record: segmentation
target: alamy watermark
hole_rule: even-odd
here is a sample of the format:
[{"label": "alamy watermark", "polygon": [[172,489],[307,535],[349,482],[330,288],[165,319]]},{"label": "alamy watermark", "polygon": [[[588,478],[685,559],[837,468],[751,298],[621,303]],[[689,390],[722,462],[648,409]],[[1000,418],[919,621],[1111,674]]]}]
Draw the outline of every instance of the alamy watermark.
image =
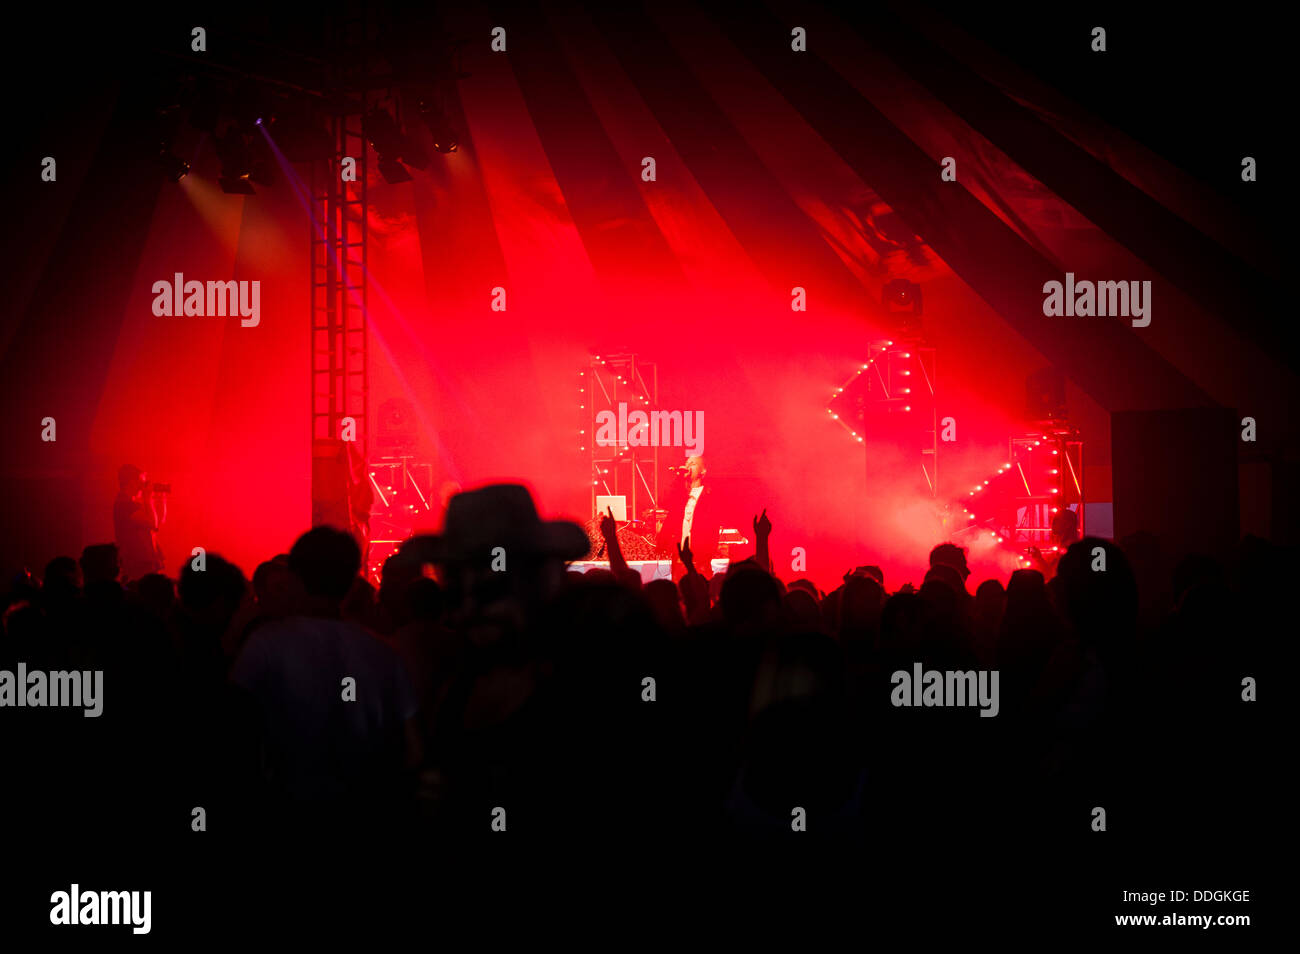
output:
[{"label": "alamy watermark", "polygon": [[1112,281],[1094,282],[1086,280],[1076,282],[1074,272],[1066,272],[1064,283],[1052,280],[1043,284],[1043,315],[1051,317],[1119,317],[1132,318],[1132,327],[1147,327],[1151,321],[1151,281]]},{"label": "alamy watermark", "polygon": [[979,706],[981,717],[996,717],[999,711],[999,670],[942,671],[936,670],[924,670],[921,662],[913,663],[912,671],[898,670],[891,675],[891,703],[896,707],[950,707]]},{"label": "alamy watermark", "polygon": [[69,891],[55,891],[50,898],[51,903],[50,922],[54,925],[130,925],[134,934],[148,934],[151,929],[151,891],[81,891],[78,883],[72,883]]},{"label": "alamy watermark", "polygon": [[103,709],[103,670],[45,672],[43,670],[28,670],[26,663],[18,662],[16,671],[0,670],[0,707],[82,707],[86,718],[100,717]]},{"label": "alamy watermark", "polygon": [[160,280],[153,284],[152,291],[156,297],[153,303],[153,315],[161,317],[212,317],[241,316],[241,327],[257,327],[260,322],[260,280],[209,281],[205,283],[195,280],[185,281],[183,273],[177,272],[171,282]]},{"label": "alamy watermark", "polygon": [[648,411],[637,409],[629,412],[627,402],[619,402],[617,414],[611,408],[596,413],[596,432],[594,440],[597,445],[607,447],[628,446],[632,447],[657,446],[684,447],[689,457],[703,454],[704,433],[704,416],[702,411]]}]

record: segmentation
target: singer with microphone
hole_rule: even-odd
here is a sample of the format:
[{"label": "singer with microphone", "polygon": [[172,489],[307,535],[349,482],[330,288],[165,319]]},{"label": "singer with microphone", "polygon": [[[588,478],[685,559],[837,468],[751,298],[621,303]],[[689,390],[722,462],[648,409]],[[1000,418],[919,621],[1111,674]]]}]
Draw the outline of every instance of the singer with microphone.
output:
[{"label": "singer with microphone", "polygon": [[675,581],[687,572],[680,559],[679,548],[689,541],[689,549],[693,553],[696,569],[706,576],[710,575],[710,563],[717,553],[720,522],[714,508],[713,494],[705,482],[707,470],[703,456],[688,456],[682,466],[668,468],[675,478],[667,497],[665,507],[667,514],[658,535],[657,543],[661,553],[669,555],[673,561],[672,574]]},{"label": "singer with microphone", "polygon": [[118,473],[119,491],[114,503],[113,513],[116,542],[118,547],[123,581],[137,580],[150,573],[162,572],[164,567],[163,553],[157,542],[157,535],[167,516],[166,494],[171,487],[167,485],[149,483],[146,472],[130,464],[121,466]]}]

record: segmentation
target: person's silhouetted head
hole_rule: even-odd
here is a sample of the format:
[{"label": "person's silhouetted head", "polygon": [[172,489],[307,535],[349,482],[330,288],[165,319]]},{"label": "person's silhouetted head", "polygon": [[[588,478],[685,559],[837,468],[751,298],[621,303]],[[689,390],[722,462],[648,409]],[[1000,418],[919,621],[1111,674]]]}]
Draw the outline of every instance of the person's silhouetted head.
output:
[{"label": "person's silhouetted head", "polygon": [[884,574],[882,568],[876,565],[862,565],[845,574],[843,578],[846,582],[852,577],[867,577],[875,580],[883,590],[884,584]]},{"label": "person's silhouetted head", "polygon": [[1059,546],[1067,547],[1078,539],[1078,516],[1076,512],[1067,508],[1063,508],[1055,516],[1052,521],[1051,528],[1052,538]]},{"label": "person's silhouetted head", "polygon": [[76,560],[67,556],[54,557],[46,566],[43,577],[43,586],[46,591],[59,594],[74,593],[82,586],[82,577],[80,568]]},{"label": "person's silhouetted head", "polygon": [[1131,634],[1136,626],[1139,606],[1136,578],[1125,553],[1112,542],[1089,536],[1072,545],[1061,558],[1056,576],[1061,602],[1061,610],[1082,637],[1104,648]]},{"label": "person's silhouetted head", "polygon": [[173,609],[176,602],[176,590],[173,581],[162,573],[150,573],[140,578],[135,584],[136,591],[142,605],[158,618],[166,619]]},{"label": "person's silhouetted head", "polygon": [[951,588],[955,594],[966,595],[965,578],[961,572],[950,564],[942,563],[935,563],[930,567],[923,580],[923,584],[936,581]]},{"label": "person's silhouetted head", "polygon": [[309,596],[326,601],[335,607],[341,604],[351,588],[361,566],[360,548],[355,538],[349,532],[326,526],[319,526],[308,531],[298,538],[289,552],[289,567],[302,583],[304,589]]},{"label": "person's silhouetted head", "polygon": [[781,590],[775,578],[751,562],[745,561],[730,566],[721,588],[720,599],[723,618],[731,625],[751,624],[774,620],[779,612],[782,597]]},{"label": "person's silhouetted head", "polygon": [[967,564],[966,553],[962,548],[950,543],[942,543],[933,548],[929,556],[929,563],[931,567],[943,565],[953,568],[960,574],[964,588],[964,581],[971,574]]},{"label": "person's silhouetted head", "polygon": [[124,494],[133,497],[141,492],[145,488],[148,479],[146,473],[135,465],[125,464],[118,469],[119,490]]},{"label": "person's silhouetted head", "polygon": [[86,586],[90,586],[102,583],[118,582],[121,570],[119,552],[116,543],[107,543],[87,546],[83,551],[80,561],[82,573]]},{"label": "person's silhouetted head", "polygon": [[667,632],[676,632],[681,630],[685,622],[677,587],[669,579],[655,579],[646,584],[641,591],[650,606],[659,625]]},{"label": "person's silhouetted head", "polygon": [[198,570],[189,561],[182,567],[177,586],[180,604],[191,617],[205,620],[219,633],[238,610],[248,590],[247,582],[241,570],[217,554],[207,553],[203,570]]}]

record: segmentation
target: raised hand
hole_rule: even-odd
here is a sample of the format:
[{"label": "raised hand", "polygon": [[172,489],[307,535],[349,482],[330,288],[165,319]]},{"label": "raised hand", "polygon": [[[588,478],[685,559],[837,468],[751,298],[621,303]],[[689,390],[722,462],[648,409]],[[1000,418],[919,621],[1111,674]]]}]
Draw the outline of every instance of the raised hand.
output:
[{"label": "raised hand", "polygon": [[612,511],[612,506],[607,509],[607,515],[602,515],[600,522],[600,530],[603,537],[608,541],[617,534],[617,522],[613,516]]},{"label": "raised hand", "polygon": [[753,527],[756,537],[763,538],[769,536],[772,528],[772,524],[766,515],[766,509],[764,509],[761,516],[753,518]]}]

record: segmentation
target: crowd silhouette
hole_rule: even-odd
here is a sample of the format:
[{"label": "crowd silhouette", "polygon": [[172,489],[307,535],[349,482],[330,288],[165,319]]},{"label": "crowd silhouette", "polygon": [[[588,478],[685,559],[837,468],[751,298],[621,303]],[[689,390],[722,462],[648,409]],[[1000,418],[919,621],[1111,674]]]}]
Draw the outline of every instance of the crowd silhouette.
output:
[{"label": "crowd silhouette", "polygon": [[[203,568],[121,582],[115,546],[96,544],[15,581],[6,597],[0,669],[104,670],[104,714],[89,720],[78,710],[11,709],[3,714],[8,764],[23,767],[6,792],[11,811],[34,826],[66,824],[88,797],[134,838],[181,839],[202,805],[208,831],[264,837],[323,830],[404,839],[488,839],[502,826],[518,836],[642,840],[653,835],[783,839],[792,835],[792,812],[804,811],[807,839],[917,839],[956,846],[976,832],[1011,841],[1089,837],[1098,805],[1107,809],[1107,827],[1148,839],[1252,840],[1260,835],[1242,775],[1264,755],[1254,706],[1243,699],[1243,679],[1257,678],[1266,641],[1277,640],[1296,552],[1251,537],[1228,566],[1197,554],[1159,563],[1157,541],[1078,540],[1060,558],[1050,580],[1034,569],[974,584],[959,547],[938,544],[919,585],[890,586],[877,566],[852,568],[832,592],[769,572],[767,513],[755,519],[756,553],[709,581],[684,548],[685,578],[645,584],[622,563],[612,529],[611,570],[564,572],[589,544],[580,527],[540,521],[526,490],[501,484],[453,497],[442,536],[412,538],[387,562],[377,590],[360,577],[361,553],[351,534],[320,526],[246,574],[214,553]],[[975,708],[903,708],[891,704],[891,674],[919,662],[928,670],[999,670],[998,717],[982,719]]]}]

